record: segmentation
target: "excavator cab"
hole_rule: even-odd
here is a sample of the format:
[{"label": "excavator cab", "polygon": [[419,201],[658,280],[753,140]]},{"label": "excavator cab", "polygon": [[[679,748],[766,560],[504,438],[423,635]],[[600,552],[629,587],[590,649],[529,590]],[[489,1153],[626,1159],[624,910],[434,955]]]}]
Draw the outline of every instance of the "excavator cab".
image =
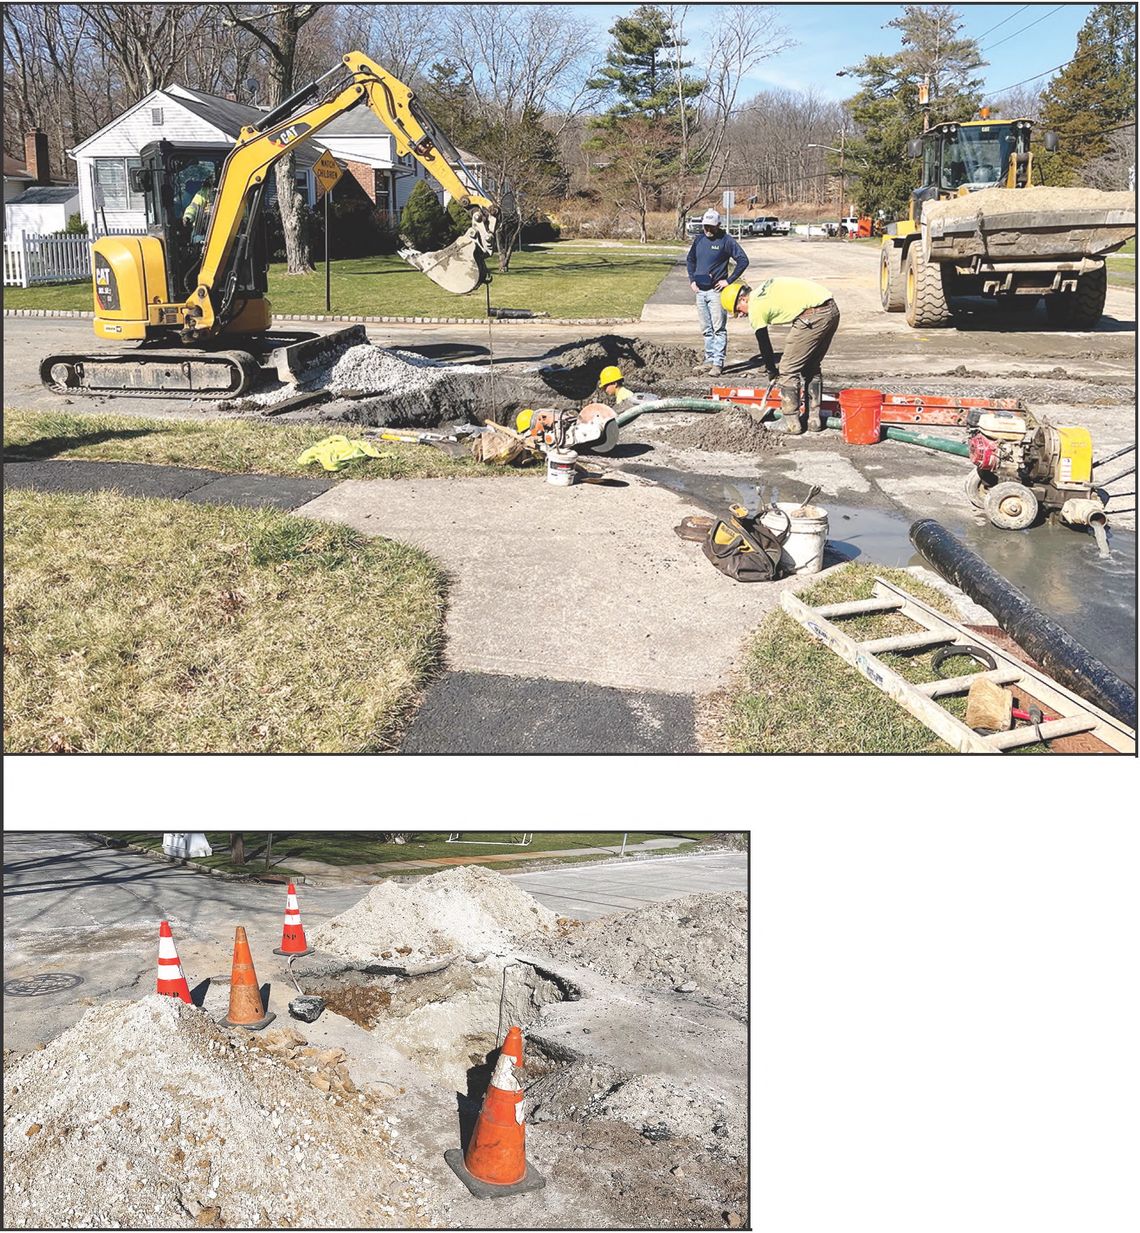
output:
[{"label": "excavator cab", "polygon": [[[184,144],[159,141],[144,146],[140,153],[141,166],[130,172],[132,190],[144,193],[147,233],[161,241],[165,263],[167,299],[172,302],[188,298],[195,290],[209,226],[226,158],[233,147],[222,144]],[[234,245],[227,277],[232,279],[234,296],[243,302],[263,298],[267,288],[267,250],[264,219],[259,210],[254,218],[249,202],[246,206],[238,233],[246,240]]]}]

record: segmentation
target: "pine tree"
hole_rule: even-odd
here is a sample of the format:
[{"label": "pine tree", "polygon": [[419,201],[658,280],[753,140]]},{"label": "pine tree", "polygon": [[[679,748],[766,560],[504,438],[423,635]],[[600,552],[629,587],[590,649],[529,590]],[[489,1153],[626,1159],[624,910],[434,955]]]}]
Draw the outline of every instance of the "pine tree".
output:
[{"label": "pine tree", "polygon": [[1080,182],[1081,169],[1110,150],[1110,130],[1135,117],[1136,77],[1136,10],[1132,5],[1099,4],[1090,12],[1078,34],[1075,56],[1044,90],[1039,118],[1041,127],[1058,132],[1061,147],[1053,155],[1034,155],[1046,182],[1055,184]]},{"label": "pine tree", "polygon": [[447,207],[446,211],[450,224],[450,240],[456,240],[471,227],[471,219],[470,212],[462,206],[457,198],[452,198]]},{"label": "pine tree", "polygon": [[883,209],[895,217],[906,214],[910,195],[918,186],[918,163],[906,156],[907,141],[923,132],[923,115],[919,87],[925,80],[929,86],[928,116],[931,124],[972,118],[980,102],[981,80],[974,75],[985,64],[974,39],[957,37],[962,15],[949,5],[906,5],[902,15],[887,24],[900,31],[902,50],[890,55],[871,55],[847,71],[863,79],[862,88],[846,105],[860,135],[846,143],[846,168],[859,176],[856,194],[857,207],[861,213]]},{"label": "pine tree", "polygon": [[451,241],[451,219],[426,181],[421,180],[415,186],[401,214],[400,229],[401,236],[413,247],[421,251],[435,251]]},{"label": "pine tree", "polygon": [[656,6],[642,5],[629,17],[619,18],[609,31],[617,42],[607,55],[606,64],[587,86],[616,100],[604,115],[592,119],[582,149],[602,155],[605,163],[599,178],[613,200],[631,205],[637,213],[642,243],[646,237],[646,212],[660,208],[664,186],[684,171],[690,174],[698,168],[680,168],[683,127],[693,130],[700,121],[693,101],[701,95],[705,82],[684,75],[693,62],[680,59],[684,43],[676,37],[671,17]]}]

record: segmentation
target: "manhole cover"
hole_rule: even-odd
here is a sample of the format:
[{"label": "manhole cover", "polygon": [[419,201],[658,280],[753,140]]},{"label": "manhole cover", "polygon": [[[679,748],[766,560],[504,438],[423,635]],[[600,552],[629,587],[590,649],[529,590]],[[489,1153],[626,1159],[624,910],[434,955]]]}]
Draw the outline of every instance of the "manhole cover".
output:
[{"label": "manhole cover", "polygon": [[47,995],[72,989],[83,983],[83,978],[76,974],[61,972],[47,972],[24,978],[15,978],[4,982],[4,993],[9,996],[30,997]]}]

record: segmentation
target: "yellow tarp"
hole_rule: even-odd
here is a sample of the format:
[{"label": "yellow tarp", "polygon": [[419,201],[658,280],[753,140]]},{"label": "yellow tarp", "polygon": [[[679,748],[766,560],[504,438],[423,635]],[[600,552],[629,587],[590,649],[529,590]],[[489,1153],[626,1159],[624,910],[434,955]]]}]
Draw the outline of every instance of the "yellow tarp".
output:
[{"label": "yellow tarp", "polygon": [[391,456],[391,452],[382,452],[370,442],[363,440],[351,441],[342,435],[333,435],[316,443],[301,454],[297,460],[299,465],[306,465],[318,461],[326,471],[338,471],[357,459],[366,458],[379,458]]}]

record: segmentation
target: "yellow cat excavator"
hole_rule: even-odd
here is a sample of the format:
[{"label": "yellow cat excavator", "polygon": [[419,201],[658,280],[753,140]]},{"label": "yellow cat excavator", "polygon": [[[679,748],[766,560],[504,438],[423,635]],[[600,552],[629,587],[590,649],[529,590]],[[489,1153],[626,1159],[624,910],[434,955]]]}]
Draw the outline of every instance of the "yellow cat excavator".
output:
[{"label": "yellow cat excavator", "polygon": [[152,142],[140,151],[141,167],[131,170],[131,189],[146,196],[147,235],[102,237],[93,246],[94,327],[97,338],[138,344],[128,349],[48,356],[41,364],[41,379],[48,388],[65,393],[167,395],[200,398],[231,398],[247,391],[266,365],[288,380],[301,376],[305,367],[336,348],[341,333],[348,343],[365,341],[360,327],[323,336],[269,334],[272,320],[267,292],[267,262],[261,206],[270,170],[285,155],[352,108],[367,105],[394,136],[397,154],[414,156],[445,190],[470,212],[471,226],[454,244],[434,253],[403,249],[400,255],[450,293],[466,294],[489,280],[485,262],[494,250],[499,211],[407,87],[361,52],[353,51],[327,73],[291,96],[253,125],[243,127],[235,145]]}]

